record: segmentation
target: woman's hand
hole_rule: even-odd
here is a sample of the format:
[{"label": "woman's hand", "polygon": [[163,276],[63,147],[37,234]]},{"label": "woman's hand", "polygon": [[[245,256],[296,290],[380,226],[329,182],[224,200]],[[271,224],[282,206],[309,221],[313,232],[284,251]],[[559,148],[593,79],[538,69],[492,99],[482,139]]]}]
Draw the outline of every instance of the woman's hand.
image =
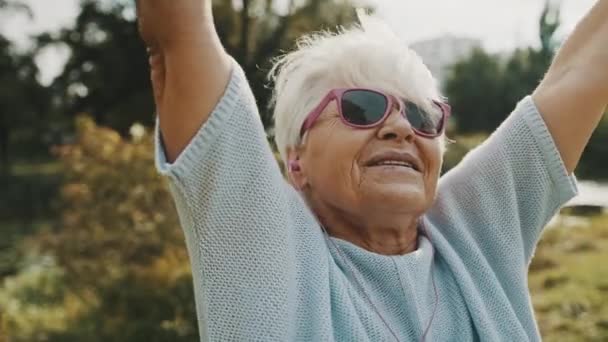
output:
[{"label": "woman's hand", "polygon": [[141,37],[147,45],[150,56],[151,77],[162,136],[168,161],[173,162],[188,144],[200,127],[205,122],[221,96],[229,79],[231,63],[220,42],[214,27],[210,0],[137,0],[138,22]]},{"label": "woman's hand", "polygon": [[533,98],[553,137],[568,171],[573,172],[580,159],[583,151],[606,109],[608,102],[608,0],[599,0],[594,7],[578,25],[573,33],[564,44],[557,55],[545,78],[533,94]]}]

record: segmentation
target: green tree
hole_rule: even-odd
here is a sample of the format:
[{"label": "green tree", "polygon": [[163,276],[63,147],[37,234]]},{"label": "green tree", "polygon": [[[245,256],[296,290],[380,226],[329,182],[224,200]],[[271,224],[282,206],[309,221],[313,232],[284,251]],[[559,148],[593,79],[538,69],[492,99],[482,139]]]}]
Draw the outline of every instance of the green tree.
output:
[{"label": "green tree", "polygon": [[551,64],[554,55],[559,45],[557,40],[555,34],[561,23],[559,19],[560,12],[559,7],[552,5],[548,1],[539,19],[539,34],[540,48],[522,48],[516,49],[505,65],[502,82],[505,106],[513,106],[525,96],[533,92],[540,82]]},{"label": "green tree", "polygon": [[0,89],[3,89],[0,93],[0,173],[7,173],[10,169],[10,160],[9,155],[12,146],[16,145],[16,140],[18,133],[21,137],[18,143],[36,142],[38,147],[41,142],[39,138],[43,128],[42,121],[45,116],[47,107],[49,103],[47,90],[37,82],[38,71],[33,55],[29,53],[19,54],[15,52],[10,41],[0,35]]},{"label": "green tree", "polygon": [[250,80],[253,92],[261,107],[261,115],[264,126],[268,129],[272,124],[272,117],[270,109],[266,106],[269,102],[271,90],[267,85],[267,73],[270,69],[272,59],[284,51],[292,48],[294,41],[304,33],[325,29],[332,29],[338,25],[346,25],[355,21],[355,13],[350,1],[336,0],[311,0],[301,1],[289,0],[287,7],[284,11],[278,10],[277,5],[286,1],[266,0],[244,0],[242,8],[238,8],[233,1],[214,1],[215,20],[219,35],[227,50],[243,67]]},{"label": "green tree", "polygon": [[498,126],[504,119],[507,113],[504,109],[502,78],[502,67],[498,58],[480,49],[475,49],[469,58],[454,65],[451,71],[451,75],[446,84],[446,92],[454,111],[454,117],[457,121],[456,125],[459,132],[463,133],[484,132]]},{"label": "green tree", "polygon": [[[11,147],[29,140],[39,141],[40,131],[41,126],[39,120],[44,117],[45,109],[48,104],[48,94],[42,86],[37,82],[38,69],[34,61],[34,51],[25,51],[19,52],[7,38],[0,34],[0,87],[1,91],[0,96],[0,174],[6,175],[10,169],[11,160],[9,153],[14,154]],[[15,15],[24,15],[31,19],[33,14],[27,5],[19,1],[0,0],[0,20]],[[22,138],[15,141],[19,135]]]},{"label": "green tree", "polygon": [[150,125],[153,121],[153,105],[147,60],[145,56],[145,49],[139,38],[138,31],[134,19],[132,4],[120,2],[102,2],[90,0],[83,0],[74,27],[66,28],[55,34],[45,33],[38,37],[40,47],[56,44],[66,46],[72,51],[61,75],[55,79],[52,85],[54,96],[60,103],[60,111],[66,114],[75,115],[84,112],[90,113],[98,123],[110,126],[125,134],[133,122],[140,122]]},{"label": "green tree", "polygon": [[[559,8],[547,2],[539,20],[539,48],[518,48],[504,61],[498,56],[493,56],[481,50],[474,51],[470,57],[454,65],[446,85],[446,91],[454,110],[458,131],[465,134],[476,133],[488,134],[494,131],[523,97],[533,92],[549,67],[559,43],[555,36],[560,24],[559,17]],[[580,177],[604,180],[608,179],[608,164],[606,157],[608,153],[608,118],[604,118],[594,133],[584,153],[577,169],[577,173]],[[449,155],[447,166],[453,165],[468,149],[456,144]]]},{"label": "green tree", "polygon": [[[135,120],[150,126],[153,120],[153,104],[144,47],[138,36],[132,1],[106,1],[82,0],[82,7],[74,28],[66,28],[57,34],[45,34],[39,37],[40,46],[51,44],[65,44],[72,53],[61,76],[56,79],[52,88],[56,98],[62,100],[62,110],[67,113],[76,114],[82,112],[91,113],[98,123],[112,127],[124,134]],[[306,32],[349,23],[354,20],[354,11],[347,0],[311,0],[299,1],[291,0],[283,10],[279,5],[285,1],[269,0],[245,0],[240,3],[232,1],[214,1],[214,16],[218,33],[227,50],[243,67],[249,78],[255,96],[261,106],[261,117],[266,128],[270,127],[272,122],[270,112],[265,106],[269,101],[271,91],[267,86],[266,73],[270,68],[271,59],[292,46],[295,38]]]},{"label": "green tree", "polygon": [[503,60],[500,56],[488,54],[481,50],[475,50],[470,57],[454,65],[446,83],[446,92],[454,109],[458,130],[463,133],[489,133],[495,130],[498,126],[514,108],[518,101],[532,92],[540,82],[544,74],[550,65],[558,44],[555,38],[555,34],[560,25],[559,16],[559,8],[547,2],[539,20],[539,32],[540,48],[524,48],[516,49],[511,56]]}]

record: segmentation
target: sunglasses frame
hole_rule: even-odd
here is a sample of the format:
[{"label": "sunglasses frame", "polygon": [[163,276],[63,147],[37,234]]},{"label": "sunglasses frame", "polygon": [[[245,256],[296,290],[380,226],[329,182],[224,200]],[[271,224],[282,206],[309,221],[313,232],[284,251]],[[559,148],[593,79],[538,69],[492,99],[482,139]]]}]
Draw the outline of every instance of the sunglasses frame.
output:
[{"label": "sunglasses frame", "polygon": [[[366,129],[375,127],[381,125],[388,117],[392,111],[396,102],[399,106],[399,110],[405,119],[409,121],[406,113],[404,101],[398,99],[381,91],[364,88],[337,88],[329,91],[319,104],[309,113],[301,128],[300,137],[303,137],[306,132],[311,128],[330,102],[336,100],[339,116],[343,123],[347,126],[360,129]],[[384,115],[377,122],[367,125],[359,125],[349,122],[345,117],[342,108],[342,98],[344,94],[351,91],[366,91],[378,94],[382,96],[386,99],[387,104]],[[412,128],[417,135],[428,138],[435,138],[439,136],[443,133],[446,123],[451,114],[451,107],[446,103],[434,100],[433,103],[438,106],[442,113],[442,117],[440,120],[438,132],[433,134],[422,132],[412,126]]]}]

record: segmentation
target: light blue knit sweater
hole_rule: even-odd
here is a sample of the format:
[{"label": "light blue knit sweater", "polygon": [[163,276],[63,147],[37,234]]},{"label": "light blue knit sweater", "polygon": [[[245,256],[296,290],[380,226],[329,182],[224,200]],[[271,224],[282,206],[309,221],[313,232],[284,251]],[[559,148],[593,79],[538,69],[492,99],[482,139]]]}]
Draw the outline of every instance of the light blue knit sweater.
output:
[{"label": "light blue knit sweater", "polygon": [[[511,115],[487,141],[466,156],[458,166],[440,179],[436,203],[423,218],[431,239],[422,235],[418,251],[400,256],[386,256],[373,253],[341,239],[326,240],[312,213],[295,190],[284,180],[267,142],[252,93],[241,68],[236,65],[223,98],[188,146],[173,164],[167,163],[157,128],[157,167],[168,179],[185,235],[192,266],[201,341],[396,341],[353,280],[348,266],[355,267],[360,282],[400,341],[416,341],[420,339],[431,317],[435,302],[431,273],[435,276],[439,301],[426,341],[540,341],[527,286],[528,267],[543,227],[562,205],[577,193],[575,176],[568,176],[552,138],[530,97],[525,98]],[[329,241],[333,241],[344,253],[340,255]]]}]

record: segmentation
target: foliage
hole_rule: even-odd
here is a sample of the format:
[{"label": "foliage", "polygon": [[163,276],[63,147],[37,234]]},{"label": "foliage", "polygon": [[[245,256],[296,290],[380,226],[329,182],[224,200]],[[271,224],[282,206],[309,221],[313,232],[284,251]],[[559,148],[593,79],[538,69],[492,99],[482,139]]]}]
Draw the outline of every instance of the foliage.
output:
[{"label": "foliage", "polygon": [[[283,51],[291,48],[295,40],[303,34],[323,29],[332,29],[337,25],[345,25],[355,20],[355,13],[350,2],[346,0],[313,0],[299,1],[291,0],[287,1],[267,0],[243,0],[243,10],[237,8],[234,2],[226,1],[214,1],[215,20],[219,35],[227,50],[242,66],[250,81],[254,95],[261,105],[260,111],[263,124],[267,128],[272,127],[272,119],[271,112],[267,106],[272,90],[267,86],[267,74],[270,69],[272,59]],[[279,3],[288,3],[286,14],[277,9]]]},{"label": "foliage", "polygon": [[48,104],[47,92],[37,81],[38,69],[31,55],[20,55],[13,51],[11,43],[7,39],[0,35],[0,89],[3,89],[0,93],[0,173],[7,174],[10,170],[10,164],[9,153],[13,147],[24,140],[18,141],[18,134],[26,135],[30,141],[40,142],[39,137],[42,130],[39,120]]},{"label": "foliage", "polygon": [[[197,335],[192,283],[186,249],[169,194],[153,167],[151,138],[141,125],[133,127],[133,137],[129,140],[123,139],[114,131],[96,126],[90,118],[79,118],[77,123],[78,133],[77,143],[56,148],[56,152],[62,162],[65,182],[61,190],[62,200],[61,217],[55,225],[34,235],[22,248],[39,256],[47,256],[56,263],[51,267],[28,266],[15,276],[7,279],[0,293],[3,302],[16,309],[6,312],[2,318],[2,324],[18,341],[139,341],[192,341]],[[38,291],[49,294],[41,297],[31,296]]]},{"label": "foliage", "polygon": [[67,329],[72,320],[85,308],[81,300],[73,294],[68,292],[65,286],[65,271],[53,264],[51,260],[38,260],[38,262],[27,266],[16,276],[6,280],[0,294],[0,306],[4,308],[4,316],[0,318],[2,330],[8,332],[12,341],[31,341],[40,340],[44,332],[50,333]]},{"label": "foliage", "polygon": [[[140,122],[150,126],[153,121],[153,106],[147,61],[144,47],[138,35],[133,1],[106,1],[82,0],[82,7],[74,27],[65,28],[57,34],[43,34],[38,39],[40,46],[57,45],[68,46],[71,54],[64,71],[52,84],[53,94],[61,101],[62,112],[73,114],[83,112],[91,113],[97,122],[113,128],[124,134],[133,122]],[[305,32],[347,23],[354,20],[354,13],[348,1],[341,0],[331,1],[319,0],[289,1],[287,10],[280,10],[279,3],[285,2],[276,0],[245,0],[241,2],[227,1],[213,1],[214,16],[218,33],[226,49],[243,67],[250,80],[255,95],[262,108],[261,115],[265,127],[271,127],[271,116],[264,106],[270,98],[270,90],[267,86],[266,75],[270,68],[270,61],[284,49],[291,47],[295,38]]]},{"label": "foliage", "polygon": [[39,47],[58,45],[67,47],[71,53],[62,73],[52,84],[51,89],[54,97],[59,103],[61,112],[70,115],[86,112],[92,114],[98,123],[110,126],[125,134],[133,122],[142,122],[149,125],[153,122],[153,105],[147,60],[145,56],[145,48],[140,40],[132,9],[133,5],[116,2],[111,3],[88,0],[83,0],[80,12],[73,27],[65,28],[56,34],[44,33],[37,38]]},{"label": "foliage", "polygon": [[559,26],[559,9],[547,3],[539,22],[541,47],[537,49],[532,48],[518,49],[505,60],[498,55],[491,55],[480,49],[474,50],[470,57],[454,65],[446,83],[446,92],[453,107],[458,128],[460,133],[489,133],[495,130],[524,96],[531,93],[539,83],[550,64],[557,47],[554,35]]},{"label": "foliage", "polygon": [[[458,134],[463,135],[479,134],[488,135],[496,129],[524,96],[532,93],[541,80],[549,66],[559,44],[554,37],[560,24],[558,7],[554,7],[548,2],[539,20],[540,48],[518,48],[508,57],[489,54],[481,49],[474,50],[470,56],[452,66],[451,73],[446,83],[446,92],[453,108]],[[606,160],[608,149],[605,143],[608,139],[608,114],[597,128],[583,155],[576,173],[583,178],[601,180],[608,180],[608,164]],[[446,158],[446,168],[448,168],[468,150],[457,144],[449,148]]]},{"label": "foliage", "polygon": [[508,112],[504,110],[505,105],[503,99],[502,67],[499,60],[480,49],[475,49],[469,58],[452,66],[451,76],[446,83],[446,92],[454,112],[454,117],[457,123],[459,133],[488,132],[495,128],[505,119]]},{"label": "foliage", "polygon": [[[81,9],[74,26],[38,35],[33,50],[17,53],[9,41],[0,38],[0,87],[7,89],[0,98],[0,143],[8,139],[10,129],[13,142],[25,142],[62,143],[73,141],[71,130],[74,115],[84,111],[91,113],[95,122],[111,127],[116,131],[98,127],[91,119],[78,119],[76,143],[55,150],[63,166],[62,171],[49,173],[30,170],[28,165],[46,165],[47,161],[36,162],[23,150],[17,163],[10,168],[14,174],[1,177],[3,192],[0,222],[6,238],[0,246],[0,275],[2,303],[15,309],[0,313],[1,331],[15,341],[136,341],[195,340],[197,335],[191,279],[186,250],[168,193],[153,169],[150,137],[146,135],[138,140],[125,140],[134,121],[152,125],[153,109],[145,51],[136,31],[133,1],[101,1],[81,0]],[[330,1],[312,0],[291,2],[286,10],[276,9],[278,1],[244,0],[243,6],[231,1],[214,1],[214,16],[220,36],[226,48],[246,70],[258,99],[264,124],[271,125],[269,112],[263,107],[270,95],[265,78],[270,59],[289,47],[302,33],[352,21],[354,13],[345,0]],[[48,87],[40,85],[34,59],[45,47],[65,46],[71,52],[63,73]],[[26,2],[0,0],[3,15],[9,7],[18,11]],[[21,294],[35,292],[37,288],[52,293],[52,297],[35,298]],[[63,182],[60,204],[53,198],[58,181]],[[32,210],[30,203],[45,203],[45,208]],[[46,151],[42,143],[32,151]],[[8,150],[6,143],[0,145],[0,152]],[[29,194],[28,188],[43,189]],[[49,218],[58,215],[49,227]],[[22,238],[29,235],[27,244]]]}]

